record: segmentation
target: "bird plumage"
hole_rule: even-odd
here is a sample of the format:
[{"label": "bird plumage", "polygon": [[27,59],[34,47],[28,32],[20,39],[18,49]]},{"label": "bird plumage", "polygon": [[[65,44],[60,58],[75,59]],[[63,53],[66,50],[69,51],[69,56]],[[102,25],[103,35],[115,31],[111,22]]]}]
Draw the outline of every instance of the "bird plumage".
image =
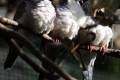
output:
[{"label": "bird plumage", "polygon": [[[32,2],[28,2],[26,8],[26,10],[23,15],[21,19],[22,19],[22,24],[25,26],[27,26],[31,28],[36,33],[43,33],[43,32],[47,34],[54,28],[53,20],[54,21],[56,15],[55,10],[53,6],[49,0],[42,0],[44,1],[40,0],[42,1],[39,0],[37,3],[33,4]],[[34,0],[33,1],[34,3]]]},{"label": "bird plumage", "polygon": [[57,2],[54,2],[53,0],[54,7],[55,5],[56,13],[56,17],[54,23],[55,26],[52,32],[51,31],[51,36],[53,37],[57,37],[61,39],[65,39],[63,40],[67,39],[72,40],[76,36],[78,32],[81,27],[85,27],[86,23],[85,25],[86,17],[83,10],[77,0],[76,1],[72,0],[66,1],[68,0],[63,1],[61,0]]},{"label": "bird plumage", "polygon": [[[85,16],[81,14],[80,16],[79,13],[84,13],[82,9],[81,12],[73,14],[73,9],[74,8],[70,9],[70,5],[72,6],[76,6],[74,5],[69,4],[67,0],[58,0],[58,2],[56,2],[56,0],[55,1],[53,0],[53,5],[55,6],[56,16],[54,23],[54,29],[51,31],[50,36],[55,39],[56,38],[60,39],[65,46],[66,49],[67,47],[67,50],[71,49],[71,44],[72,44],[71,42],[74,37],[75,39],[75,37],[78,33],[79,30],[82,25],[84,25],[84,21],[83,23],[81,19],[82,18]],[[59,45],[54,42],[50,43],[48,41],[45,45],[45,54],[53,61],[55,61],[57,56],[58,56],[64,47],[63,48],[62,44]],[[50,71],[53,71],[51,70],[50,70],[47,64],[46,65],[44,61],[43,64],[46,68],[47,69]],[[78,4],[76,5],[78,5],[77,9],[79,9],[80,5]],[[75,8],[74,11],[76,11]],[[40,75],[40,77],[39,80],[41,77]],[[78,15],[75,15],[76,14]]]},{"label": "bird plumage", "polygon": [[62,6],[59,4],[57,4],[55,5],[56,9],[56,17],[54,23],[55,26],[51,34],[51,36],[55,37],[59,37],[59,38],[63,39],[67,38],[71,40],[75,37],[75,34],[76,36],[79,29],[81,27],[79,26],[78,25],[73,18],[73,16],[68,7],[66,6],[68,5]]}]

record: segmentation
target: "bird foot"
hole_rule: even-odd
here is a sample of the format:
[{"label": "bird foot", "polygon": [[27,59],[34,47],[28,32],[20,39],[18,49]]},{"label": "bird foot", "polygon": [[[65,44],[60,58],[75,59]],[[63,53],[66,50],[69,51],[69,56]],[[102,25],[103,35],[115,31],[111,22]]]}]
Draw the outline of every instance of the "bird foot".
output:
[{"label": "bird foot", "polygon": [[91,44],[86,47],[90,50],[90,54],[91,53],[93,48]]},{"label": "bird foot", "polygon": [[62,41],[57,38],[56,37],[53,41],[58,43],[62,43],[60,42]]},{"label": "bird foot", "polygon": [[106,48],[103,46],[101,46],[100,49],[100,51],[103,51],[102,55],[104,55],[105,51],[106,53]]}]

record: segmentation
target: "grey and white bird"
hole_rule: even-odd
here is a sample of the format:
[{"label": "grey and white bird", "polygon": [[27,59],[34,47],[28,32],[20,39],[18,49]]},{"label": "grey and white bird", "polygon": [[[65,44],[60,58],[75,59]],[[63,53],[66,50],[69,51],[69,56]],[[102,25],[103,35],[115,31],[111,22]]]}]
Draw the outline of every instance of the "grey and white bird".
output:
[{"label": "grey and white bird", "polygon": [[64,2],[64,4],[60,4],[59,2],[59,4],[55,4],[56,12],[56,17],[54,23],[55,26],[52,32],[51,33],[52,38],[53,37],[57,37],[61,39],[63,39],[67,38],[71,40],[75,37],[76,34],[77,36],[77,33],[80,28],[80,26],[78,26],[77,21],[76,23],[73,17],[74,16],[71,12],[67,6],[67,3]]},{"label": "grey and white bird", "polygon": [[91,51],[82,50],[82,48],[79,52],[81,56],[81,58],[83,69],[83,80],[92,80],[93,76],[94,63],[95,63],[96,58],[97,54],[96,52],[92,52],[92,45],[101,47],[102,52],[103,50],[103,54],[105,53],[106,49],[107,48],[110,41],[113,35],[112,30],[109,26],[104,26],[100,24],[97,24],[96,26],[96,21],[98,22],[97,20],[92,18],[93,17],[88,16],[90,15],[89,10],[90,3],[89,1],[91,0],[88,0],[88,1],[82,4],[82,6],[87,16],[86,27],[87,28],[80,29],[78,33],[78,36],[76,36],[76,40],[78,40],[74,42],[80,43],[81,47],[82,45],[86,45],[90,50]]},{"label": "grey and white bird", "polygon": [[[77,21],[77,19],[75,19],[76,17],[77,16],[73,14],[68,5],[68,1],[66,0],[60,0],[56,1],[58,0],[54,0],[52,1],[55,8],[56,13],[56,17],[54,21],[54,29],[51,31],[50,36],[55,39],[55,42],[53,42],[53,43],[49,43],[49,42],[45,45],[49,45],[52,44],[50,45],[54,47],[55,45],[56,47],[56,43],[54,43],[56,42],[58,42],[57,44],[62,41],[64,45],[64,40],[65,42],[67,38],[67,41],[71,41],[77,34],[79,30],[82,25],[85,25],[85,23],[82,23],[82,19],[81,22],[81,24],[79,23],[80,21]],[[78,18],[80,19],[84,17],[85,14],[84,13],[82,9],[81,10],[82,15],[81,13],[81,15],[76,18]],[[45,51],[49,51],[48,55],[50,53],[49,49],[50,49],[49,47],[48,50]],[[77,5],[78,7],[79,5],[78,10],[80,6],[78,3]],[[53,52],[55,50],[54,48]],[[57,47],[59,47],[58,45]],[[52,51],[51,53],[53,53]],[[61,44],[60,45],[61,47]]]},{"label": "grey and white bird", "polygon": [[[69,1],[65,0],[61,0],[59,1],[56,3],[55,4],[53,0],[53,4],[54,4],[56,11],[56,17],[54,23],[55,26],[52,32],[51,31],[51,36],[61,38],[59,39],[64,39],[66,38],[70,40],[71,40],[77,35],[78,31],[80,28],[80,27],[84,27],[85,25],[86,17],[83,10],[81,8],[80,4],[78,4],[78,3],[73,0],[69,0]],[[75,2],[68,2],[70,1],[74,1]],[[79,9],[77,10],[74,9]],[[80,14],[82,15],[79,15]]]},{"label": "grey and white bird", "polygon": [[[51,1],[47,0],[21,0],[21,1],[15,14],[14,19],[16,21],[20,24],[21,24],[27,28],[31,29],[34,33],[41,34],[49,34],[51,30],[52,31],[54,27],[54,20],[56,16],[55,9],[52,4]],[[10,52],[9,52],[5,62],[4,64],[4,68],[7,68],[12,67],[12,66],[14,62],[17,57],[17,54],[14,49],[10,48]],[[21,33],[30,39],[34,40],[35,38],[36,37],[30,34],[32,33],[27,32],[24,30],[19,30],[20,34]]]},{"label": "grey and white bird", "polygon": [[[88,17],[90,18],[87,18],[92,20],[88,20],[89,25],[87,25],[87,27],[83,29],[80,30],[78,35],[80,36],[77,37],[78,39],[77,43],[78,42],[82,45],[89,45],[90,51],[82,50],[80,50],[80,53],[83,65],[83,74],[84,80],[92,80],[93,73],[94,63],[96,59],[97,54],[96,52],[92,52],[92,45],[97,46],[98,46],[101,48],[99,49],[103,51],[103,55],[105,53],[106,49],[107,48],[110,41],[113,35],[112,30],[109,26],[105,26],[101,25],[97,24],[99,25],[95,25],[94,24],[95,22],[91,19],[93,18]],[[90,27],[90,25],[94,25],[95,26]]]},{"label": "grey and white bird", "polygon": [[[68,51],[69,50],[71,49],[72,41],[78,33],[78,32],[81,27],[85,27],[86,16],[85,16],[84,12],[81,7],[79,3],[75,2],[68,2],[68,0],[54,0],[52,1],[55,8],[56,13],[56,17],[54,23],[54,28],[51,32],[50,35],[54,40],[55,38],[55,42],[49,43],[51,42],[46,42],[45,49],[45,54],[53,61],[55,61],[57,57],[63,49],[64,47],[62,45],[62,44],[65,45],[65,49],[66,47]],[[48,65],[43,62],[43,64],[46,68],[47,69],[50,71],[51,71],[53,70],[49,69]],[[41,79],[41,75],[39,78],[39,80]],[[71,1],[73,0],[69,0]]]}]

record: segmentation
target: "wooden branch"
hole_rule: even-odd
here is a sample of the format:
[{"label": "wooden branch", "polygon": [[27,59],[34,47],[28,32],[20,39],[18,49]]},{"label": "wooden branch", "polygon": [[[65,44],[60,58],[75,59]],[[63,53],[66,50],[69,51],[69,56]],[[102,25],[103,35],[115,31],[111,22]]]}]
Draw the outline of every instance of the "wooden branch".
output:
[{"label": "wooden branch", "polygon": [[[40,53],[39,49],[34,46],[27,38],[15,31],[0,23],[0,33],[1,35],[10,37],[15,39],[23,43],[33,54],[35,56],[40,60],[45,62],[50,65],[49,66],[49,67],[59,74],[65,79],[70,80],[76,80],[76,79],[72,77],[63,71],[56,65],[47,57],[43,54]],[[120,50],[114,49],[107,49],[106,53],[104,54],[106,55],[114,57],[120,58]],[[4,21],[1,17],[0,22],[11,25],[15,26],[19,26],[20,28],[24,29],[26,27],[24,27],[22,28],[21,25],[16,24],[15,25],[13,21],[13,23],[9,23],[9,21],[5,20]],[[81,47],[79,47],[77,46],[75,49],[72,50],[71,53],[75,53],[74,52],[77,48],[78,47],[80,50],[81,49],[89,50],[83,46]],[[100,52],[99,49],[99,47],[95,47],[94,45],[93,51],[96,52]],[[39,36],[40,38],[41,34],[40,37],[38,34],[32,33]],[[26,31],[30,31],[26,29],[25,29]]]},{"label": "wooden branch", "polygon": [[52,62],[49,58],[44,55],[45,54],[40,53],[39,49],[34,46],[27,38],[15,31],[11,29],[0,23],[0,34],[5,35],[3,36],[8,36],[16,39],[17,40],[18,40],[24,44],[33,54],[35,56],[40,60],[45,62],[50,65],[48,66],[52,69],[64,78],[64,79],[69,80],[77,80],[65,72]]},{"label": "wooden branch", "polygon": [[8,25],[18,26],[18,23],[15,21],[11,20],[7,18],[5,18],[1,16],[0,17],[0,22],[4,24],[10,24]]},{"label": "wooden branch", "polygon": [[[106,50],[105,55],[111,56],[112,57],[120,58],[120,50],[115,49],[111,49],[109,48],[107,49]],[[100,47],[94,46],[93,45],[93,50],[91,51],[96,52],[102,53],[100,51]],[[82,47],[79,47],[79,49],[89,50],[84,46],[80,46]]]},{"label": "wooden branch", "polygon": [[4,39],[8,44],[16,50],[21,58],[27,63],[37,72],[49,79],[52,79],[57,80],[59,77],[55,75],[50,74],[47,70],[40,65],[39,65],[27,56],[26,53],[21,49],[23,48],[20,48],[15,40],[13,39],[10,40]]}]

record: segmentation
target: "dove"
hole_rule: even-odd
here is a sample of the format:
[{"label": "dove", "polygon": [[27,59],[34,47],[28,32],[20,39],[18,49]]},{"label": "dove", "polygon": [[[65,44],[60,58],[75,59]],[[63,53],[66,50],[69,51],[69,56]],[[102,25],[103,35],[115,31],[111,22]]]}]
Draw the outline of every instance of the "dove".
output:
[{"label": "dove", "polygon": [[[106,51],[106,47],[107,48],[110,41],[113,35],[112,29],[108,26],[104,26],[101,24],[99,24],[99,21],[91,17],[90,14],[89,8],[91,7],[88,7],[92,4],[90,4],[90,0],[88,0],[88,1],[82,4],[82,7],[85,12],[85,13],[87,17],[86,26],[85,28],[81,28],[79,31],[74,42],[78,44],[79,43],[82,47],[82,45],[86,45],[89,50],[90,48],[90,51],[88,51],[80,49],[80,51],[79,52],[77,51],[79,53],[80,53],[82,63],[83,69],[83,80],[92,80],[93,76],[93,72],[95,60],[96,60],[97,54],[96,52],[92,52],[92,45],[97,46],[99,46],[101,51],[104,51],[102,52],[103,56]],[[100,15],[101,17],[101,12],[97,12],[97,15],[96,16]]]},{"label": "dove", "polygon": [[[27,28],[32,30],[34,33],[39,34],[45,34],[47,35],[53,30],[54,26],[54,20],[56,16],[55,8],[53,6],[51,2],[52,1],[46,0],[21,0],[20,4],[19,5],[15,14],[14,19],[16,21],[20,24],[21,24]],[[17,57],[18,54],[17,53],[14,49],[10,48],[8,55],[4,64],[4,68],[6,69],[7,68],[11,68],[14,62]],[[31,40],[33,40],[37,38],[29,32],[28,32],[24,30],[20,30],[18,31],[27,37]]]},{"label": "dove", "polygon": [[[70,2],[66,0],[53,0],[52,2],[55,8],[56,13],[56,17],[54,21],[54,28],[51,32],[50,35],[54,40],[54,42],[50,43],[51,42],[46,42],[45,45],[45,54],[53,61],[55,61],[57,57],[60,53],[62,51],[66,49],[69,50],[71,50],[72,41],[76,36],[77,35],[79,30],[81,27],[85,27],[86,16],[85,16],[84,12],[79,3],[71,0]],[[49,70],[49,67],[48,66],[45,62],[43,62],[43,66],[50,71],[51,71],[53,70]],[[43,77],[41,76],[40,75],[39,80]]]},{"label": "dove", "polygon": [[[53,43],[51,43],[47,42],[46,46],[49,45],[53,46],[53,47],[57,45],[58,48],[60,46],[65,43],[63,42],[66,41],[67,38],[68,43],[70,40],[71,42],[73,38],[77,35],[79,30],[82,24],[83,26],[84,24],[83,22],[80,26],[80,22],[78,25],[79,20],[78,22],[76,18],[74,17],[76,17],[75,13],[74,15],[68,5],[68,1],[66,0],[60,0],[56,2],[56,0],[53,0],[52,2],[55,8],[56,13],[56,17],[54,21],[54,29],[51,31],[50,36],[54,39],[55,39]],[[84,15],[85,15],[83,10],[81,8],[81,11],[84,17]],[[83,17],[81,15],[80,14],[79,18]],[[77,6],[80,6],[78,3]],[[79,7],[78,8],[79,10]],[[49,51],[49,48],[48,49]]]},{"label": "dove", "polygon": [[[77,42],[81,45],[87,45],[90,50],[91,51],[81,50],[79,51],[80,53],[83,65],[83,74],[84,80],[92,80],[93,73],[94,63],[96,59],[97,54],[96,52],[92,52],[92,45],[100,47],[100,51],[104,51],[102,52],[103,56],[106,51],[106,47],[107,48],[110,41],[113,35],[112,30],[109,26],[104,26],[99,24],[95,25],[94,26],[95,22],[95,21],[92,20],[92,18],[88,17],[88,19],[91,19],[91,20],[87,20],[89,21],[85,23],[88,23],[86,28],[84,28],[80,30],[79,30]],[[91,25],[93,26],[90,26]]]},{"label": "dove", "polygon": [[[56,11],[56,17],[54,22],[54,26],[55,26],[52,32],[51,31],[51,36],[56,37],[58,37],[62,39],[68,38],[67,39],[71,40],[77,35],[78,31],[83,24],[84,26],[84,21],[82,24],[82,20],[85,20],[80,18],[82,18],[82,15],[84,17],[85,16],[83,11],[81,9],[81,16],[77,17],[78,18],[81,19],[81,24],[80,23],[78,20],[79,19],[76,19],[76,15],[72,13],[74,12],[70,10],[72,9],[69,7],[69,3],[65,0],[65,1],[60,0],[62,1],[60,3],[56,3],[56,5],[54,2],[54,4]],[[79,10],[80,5],[77,6],[79,6],[78,8]]]},{"label": "dove", "polygon": [[55,7],[56,13],[56,17],[54,23],[54,29],[51,31],[50,36],[53,38],[57,38],[54,40],[61,43],[62,41],[65,45],[69,45],[69,42],[76,36],[78,32],[81,27],[84,28],[86,25],[86,17],[84,12],[79,2],[78,1],[70,0],[66,1],[68,0],[61,0],[56,2],[56,0],[54,0],[52,1]]},{"label": "dove", "polygon": [[[81,28],[79,31],[77,36],[76,37],[74,42],[77,44],[79,43],[82,47],[82,45],[86,45],[89,50],[90,48],[90,51],[83,50],[81,49],[78,51],[76,52],[80,53],[82,63],[83,69],[83,80],[92,80],[93,76],[93,72],[95,60],[96,60],[97,54],[96,52],[92,52],[93,47],[92,46],[92,45],[97,46],[99,46],[101,51],[103,51],[102,54],[104,54],[113,35],[111,28],[108,26],[104,26],[101,24],[99,24],[99,21],[91,17],[89,11],[90,6],[89,8],[90,4],[91,5],[89,1],[91,0],[88,0],[88,1],[82,4],[82,7],[85,12],[85,13],[87,17],[86,26],[85,28]],[[97,15],[96,16],[100,15],[101,17],[101,12],[97,12]]]},{"label": "dove", "polygon": [[56,17],[54,22],[54,26],[55,26],[52,32],[51,31],[51,36],[56,37],[60,37],[58,38],[63,39],[67,38],[71,40],[75,37],[75,34],[76,36],[79,29],[81,27],[79,26],[78,25],[73,18],[73,16],[71,12],[70,11],[67,6],[61,6],[60,4],[56,4],[55,8],[56,6]]}]

